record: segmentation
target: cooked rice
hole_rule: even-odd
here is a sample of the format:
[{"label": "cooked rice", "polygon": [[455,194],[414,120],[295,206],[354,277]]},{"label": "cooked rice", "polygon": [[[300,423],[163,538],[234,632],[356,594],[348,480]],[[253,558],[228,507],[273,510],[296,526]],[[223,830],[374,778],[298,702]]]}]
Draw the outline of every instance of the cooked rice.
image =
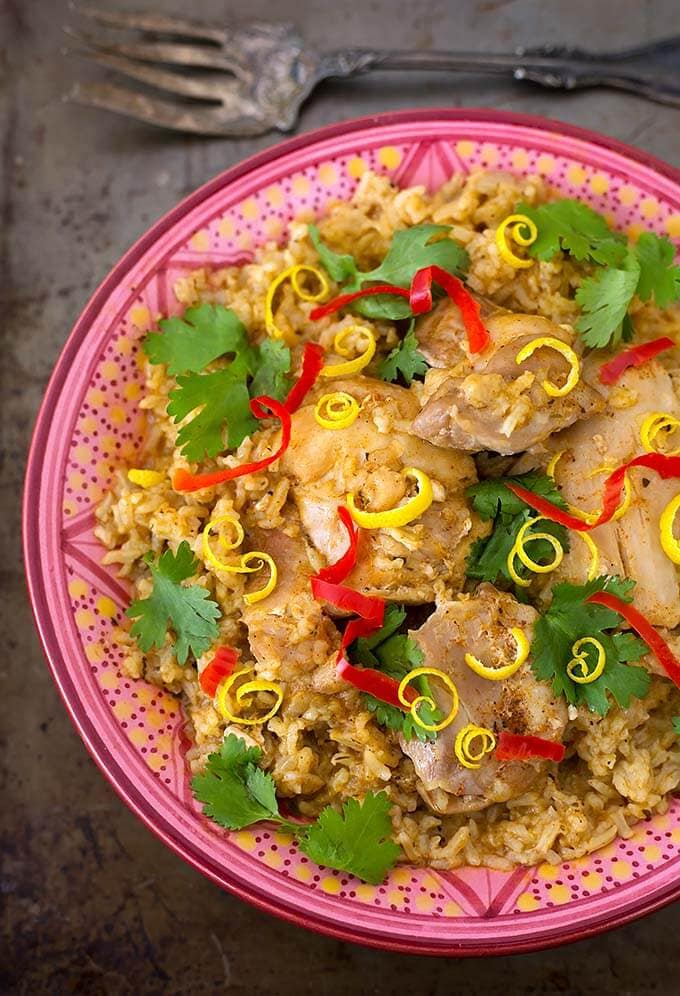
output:
[{"label": "cooked rice", "polygon": [[[427,809],[417,792],[413,763],[402,754],[394,734],[378,725],[353,688],[332,697],[315,692],[301,679],[288,681],[283,706],[267,726],[233,730],[263,747],[265,761],[282,796],[294,798],[301,814],[315,814],[326,804],[385,788],[391,797],[394,835],[408,861],[446,869],[468,864],[504,869],[520,864],[574,859],[630,834],[630,826],[652,813],[665,811],[680,777],[680,751],[670,718],[680,712],[680,695],[670,682],[654,677],[648,696],[624,710],[614,706],[604,719],[584,709],[573,712],[564,737],[568,757],[560,766],[550,765],[532,790],[519,798],[473,814],[440,816]],[[420,187],[397,191],[386,178],[365,173],[351,202],[334,203],[320,223],[321,236],[336,251],[353,253],[363,270],[379,264],[396,229],[425,222],[446,223],[471,256],[470,287],[511,309],[540,313],[559,323],[575,321],[574,292],[587,268],[568,259],[540,263],[519,272],[500,259],[492,230],[522,200],[534,205],[552,196],[542,179],[479,171],[468,177],[456,176],[431,197]],[[243,575],[216,575],[201,560],[200,531],[209,519],[235,508],[246,528],[280,526],[290,482],[273,468],[194,495],[178,495],[168,484],[173,470],[187,464],[175,447],[177,428],[166,415],[167,396],[175,383],[162,366],[146,365],[146,391],[140,406],[149,413],[147,436],[137,464],[168,472],[164,484],[142,491],[130,485],[122,468],[98,510],[97,535],[109,550],[103,559],[132,581],[136,597],[147,597],[152,586],[141,556],[187,539],[202,565],[195,582],[205,586],[223,609],[218,642],[238,647],[250,658],[241,616]],[[318,264],[303,218],[290,223],[286,246],[267,243],[250,264],[214,270],[204,267],[177,281],[174,294],[184,306],[212,300],[232,307],[257,341],[264,337],[264,298],[270,280],[294,263]],[[115,636],[128,652],[124,664],[126,674],[161,685],[182,697],[193,741],[187,760],[193,772],[199,770],[224,737],[225,723],[198,684],[196,666],[179,667],[169,645],[144,655],[123,628]],[[276,323],[295,331],[301,343],[313,336],[329,347],[337,330],[352,322],[351,318],[309,321],[312,304],[299,301],[288,286],[281,288]],[[277,431],[269,428],[244,441],[236,453],[216,459],[217,466],[233,466],[263,456],[270,447]],[[663,334],[671,318],[653,307],[638,305],[635,324],[645,338]],[[373,323],[380,356],[396,344],[396,332],[389,321]],[[272,678],[271,670],[255,663],[257,674]]]}]

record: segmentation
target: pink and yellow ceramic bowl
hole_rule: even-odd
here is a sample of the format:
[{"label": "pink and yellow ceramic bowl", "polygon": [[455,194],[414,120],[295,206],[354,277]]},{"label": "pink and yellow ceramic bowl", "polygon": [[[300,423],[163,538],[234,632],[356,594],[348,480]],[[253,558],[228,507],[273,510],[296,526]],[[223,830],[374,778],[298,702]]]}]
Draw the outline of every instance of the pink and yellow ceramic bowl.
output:
[{"label": "pink and yellow ceramic bowl", "polygon": [[54,371],[37,421],[27,472],[24,513],[25,552],[31,599],[46,654],[65,703],[90,752],[130,808],[177,853],[219,885],[263,909],[327,934],[384,948],[431,954],[482,954],[528,950],[579,938],[640,916],[680,895],[680,801],[665,815],[641,823],[630,838],[589,857],[557,867],[546,865],[503,873],[473,867],[450,872],[401,866],[380,887],[364,884],[346,874],[317,867],[267,827],[228,834],[202,816],[190,793],[184,762],[183,716],[177,701],[166,692],[123,676],[115,633],[129,599],[125,584],[101,564],[102,550],[93,535],[93,512],[117,463],[134,459],[144,422],[136,403],[142,389],[138,343],[151,318],[179,310],[171,289],[178,275],[200,266],[215,267],[245,259],[255,246],[282,234],[287,221],[306,209],[321,212],[332,199],[348,198],[366,168],[388,174],[397,185],[423,184],[433,190],[455,173],[479,166],[544,176],[565,195],[585,200],[631,234],[643,227],[680,238],[680,173],[640,152],[560,123],[487,111],[413,111],[342,123],[286,141],[215,178],[162,219],[129,250],[96,292],[77,323]]}]

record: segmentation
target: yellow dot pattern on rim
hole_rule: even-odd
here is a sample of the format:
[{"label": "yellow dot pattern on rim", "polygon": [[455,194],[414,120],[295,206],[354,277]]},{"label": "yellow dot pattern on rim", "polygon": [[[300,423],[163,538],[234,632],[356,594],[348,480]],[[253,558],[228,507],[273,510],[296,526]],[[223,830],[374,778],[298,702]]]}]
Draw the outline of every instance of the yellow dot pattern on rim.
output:
[{"label": "yellow dot pattern on rim", "polygon": [[396,148],[392,146],[386,146],[378,149],[378,160],[381,165],[388,169],[395,169],[400,165],[402,158],[402,153]]}]

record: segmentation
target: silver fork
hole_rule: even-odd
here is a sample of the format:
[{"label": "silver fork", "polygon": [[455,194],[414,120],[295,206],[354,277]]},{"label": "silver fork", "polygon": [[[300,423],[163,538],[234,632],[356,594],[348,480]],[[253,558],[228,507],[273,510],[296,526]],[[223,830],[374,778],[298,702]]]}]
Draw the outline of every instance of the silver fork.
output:
[{"label": "silver fork", "polygon": [[[295,126],[302,103],[322,79],[352,77],[373,70],[449,70],[504,74],[551,88],[570,90],[601,85],[625,90],[680,108],[680,36],[623,51],[595,55],[573,48],[550,46],[496,54],[464,52],[349,49],[319,52],[307,46],[292,23],[255,22],[227,28],[152,12],[123,12],[70,4],[77,13],[109,28],[136,32],[123,41],[65,27],[67,34],[80,46],[75,52],[106,68],[183,99],[169,100],[109,83],[76,83],[65,99],[118,112],[158,126],[193,133],[236,137],[258,135],[275,128],[285,132]],[[194,71],[175,72],[173,66]]]}]

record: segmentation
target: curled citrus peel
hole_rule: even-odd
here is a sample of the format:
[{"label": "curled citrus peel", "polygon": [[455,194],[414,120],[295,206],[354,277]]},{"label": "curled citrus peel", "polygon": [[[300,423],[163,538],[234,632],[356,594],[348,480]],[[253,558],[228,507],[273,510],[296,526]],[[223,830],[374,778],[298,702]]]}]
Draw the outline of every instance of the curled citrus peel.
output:
[{"label": "curled citrus peel", "polygon": [[[611,521],[617,521],[629,510],[632,500],[632,494],[630,482],[627,473],[624,479],[624,500],[613,515]],[[600,516],[601,512],[587,512],[567,503],[567,507],[570,514],[584,522],[589,523],[596,522]],[[557,465],[562,457],[567,451],[561,450],[553,455],[546,468],[546,474],[554,480]],[[608,464],[592,471],[587,475],[587,479],[603,473],[609,474],[615,469]],[[595,556],[596,548],[593,544],[587,543],[591,552],[591,556]],[[584,539],[587,534],[580,534]]]},{"label": "curled citrus peel", "polygon": [[483,678],[494,681],[504,680],[512,676],[525,662],[529,653],[530,645],[523,630],[518,627],[512,627],[510,632],[517,646],[515,660],[510,664],[497,668],[490,667],[484,664],[476,657],[466,652],[464,659],[466,664],[478,675]]},{"label": "curled citrus peel", "polygon": [[[289,279],[292,287],[297,297],[304,301],[313,302],[318,302],[329,294],[329,284],[323,272],[318,268],[305,264],[297,264],[286,269],[271,281],[267,290],[265,300],[265,325],[267,333],[274,339],[283,339],[288,345],[293,345],[297,340],[295,335],[287,332],[277,326],[274,317],[274,301],[276,293],[281,284]],[[313,275],[319,284],[319,290],[313,293],[305,290],[299,279],[302,273]]]},{"label": "curled citrus peel", "polygon": [[[474,724],[467,724],[458,731],[454,745],[454,753],[460,764],[469,769],[478,769],[481,765],[481,761],[484,756],[494,750],[496,745],[496,740],[492,731]],[[477,751],[473,751],[472,746],[473,741],[478,738],[482,739],[481,746]]]},{"label": "curled citrus peel", "polygon": [[264,587],[253,592],[247,593],[243,597],[246,604],[253,604],[267,597],[274,589],[277,583],[278,575],[277,565],[270,555],[261,551],[251,551],[241,555],[239,562],[235,564],[228,564],[218,559],[210,545],[210,536],[213,529],[223,523],[228,522],[234,527],[234,537],[229,541],[220,536],[218,541],[225,551],[233,550],[240,546],[244,539],[244,531],[237,517],[233,514],[228,513],[209,522],[203,530],[202,539],[203,558],[219,570],[229,573],[253,573],[262,570],[265,566],[269,566],[269,578]]},{"label": "curled citrus peel", "polygon": [[314,413],[317,423],[324,428],[331,429],[340,429],[348,427],[356,420],[360,410],[359,404],[354,397],[345,392],[334,392],[322,396],[316,404]]},{"label": "curled citrus peel", "polygon": [[352,518],[359,526],[367,529],[384,528],[398,528],[404,526],[422,515],[433,502],[433,490],[430,478],[421,470],[409,467],[404,469],[404,476],[415,480],[418,487],[417,494],[404,504],[382,512],[367,512],[356,507],[354,494],[349,493],[346,498],[346,503]]},{"label": "curled citrus peel", "polygon": [[669,413],[655,412],[649,414],[643,421],[640,432],[641,441],[646,452],[658,452],[668,456],[675,456],[680,455],[680,447],[670,450],[664,450],[654,445],[655,439],[660,432],[670,430],[669,435],[680,429],[680,419]]},{"label": "curled citrus peel", "polygon": [[[577,684],[587,684],[593,682],[603,673],[606,663],[606,652],[601,642],[593,637],[585,637],[576,641],[571,648],[573,656],[566,668],[569,678]],[[587,645],[593,647],[597,653],[597,660],[592,670],[589,669],[587,650],[580,649]]]},{"label": "curled citrus peel", "polygon": [[522,258],[513,253],[508,244],[508,236],[519,246],[525,247],[530,245],[536,240],[538,233],[536,224],[527,216],[522,214],[511,214],[502,221],[496,230],[495,239],[498,250],[503,260],[511,266],[517,269],[530,268],[535,260]]},{"label": "curled citrus peel", "polygon": [[[522,578],[515,569],[515,561],[516,557],[530,571],[541,574],[550,573],[560,565],[564,556],[564,550],[559,540],[552,534],[545,532],[526,534],[538,521],[547,521],[542,515],[528,519],[519,530],[514,543],[507,557],[507,566],[510,576],[515,583],[521,587],[529,587],[531,580]],[[553,549],[554,557],[552,561],[544,565],[540,564],[531,558],[526,550],[526,544],[536,540],[546,540]]]},{"label": "curled citrus peel", "polygon": [[234,672],[220,683],[215,698],[215,704],[221,716],[230,723],[245,725],[259,725],[265,723],[274,716],[280,707],[283,700],[283,692],[280,686],[274,682],[263,679],[255,679],[244,682],[236,689],[235,698],[237,706],[245,706],[249,704],[244,701],[247,697],[258,692],[270,692],[276,697],[276,701],[269,711],[262,716],[254,718],[247,718],[232,711],[229,700],[230,693],[236,681],[253,670],[252,666],[247,666]]},{"label": "curled citrus peel", "polygon": [[144,488],[148,488],[162,483],[166,475],[158,471],[136,468],[130,468],[127,473],[128,480],[132,483]]},{"label": "curled citrus peel", "polygon": [[[408,709],[415,723],[422,728],[431,732],[438,732],[451,724],[457,715],[459,707],[459,696],[456,686],[450,677],[439,669],[423,666],[411,670],[401,681],[398,688],[398,698],[400,703]],[[418,708],[421,703],[429,705],[433,710],[437,708],[437,704],[431,696],[421,694],[410,700],[406,695],[406,689],[413,680],[423,675],[437,678],[443,683],[451,695],[452,701],[449,713],[441,722],[433,724],[426,724],[419,715]]]},{"label": "curled citrus peel", "polygon": [[342,329],[335,335],[333,347],[337,354],[344,357],[351,357],[351,349],[345,345],[345,340],[352,334],[357,334],[363,336],[367,344],[363,352],[357,356],[342,363],[334,364],[327,364],[320,370],[320,377],[339,377],[349,376],[359,372],[370,363],[376,351],[376,341],[373,332],[364,326],[356,325],[349,325]]},{"label": "curled citrus peel", "polygon": [[210,544],[210,538],[212,531],[224,523],[229,523],[233,528],[235,536],[229,541],[221,535],[217,538],[219,545],[225,551],[234,550],[243,543],[245,536],[243,528],[238,517],[235,513],[227,513],[208,522],[202,533],[202,551],[204,559],[219,570],[233,572],[237,570],[233,565],[225,564],[217,558]]},{"label": "curled citrus peel", "polygon": [[564,397],[572,391],[580,379],[580,359],[571,347],[558,338],[548,336],[546,337],[539,337],[526,344],[517,354],[515,360],[517,365],[524,363],[538,348],[551,348],[561,354],[570,364],[570,371],[564,384],[560,386],[547,379],[543,381],[543,388],[550,397]]},{"label": "curled citrus peel", "polygon": [[680,508],[680,493],[667,504],[660,517],[659,524],[661,545],[664,551],[671,561],[680,565],[680,540],[674,535],[674,525],[676,517]]}]

